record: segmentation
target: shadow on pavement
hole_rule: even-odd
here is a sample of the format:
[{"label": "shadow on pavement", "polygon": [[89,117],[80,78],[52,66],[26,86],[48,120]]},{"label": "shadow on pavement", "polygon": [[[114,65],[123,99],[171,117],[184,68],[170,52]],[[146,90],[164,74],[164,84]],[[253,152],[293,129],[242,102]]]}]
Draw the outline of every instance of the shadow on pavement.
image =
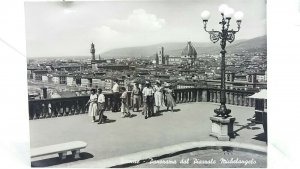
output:
[{"label": "shadow on pavement", "polygon": [[89,159],[95,157],[91,154],[86,152],[82,152],[81,154],[80,152],[80,159],[74,159],[71,154],[67,156],[65,160],[62,160],[58,157],[54,157],[46,159],[44,159],[36,161],[32,161],[31,163],[31,167],[46,167],[53,166],[65,163],[68,163],[76,161],[84,160]]},{"label": "shadow on pavement", "polygon": [[241,136],[237,133],[240,131],[244,129],[251,129],[250,125],[251,126],[253,126],[253,123],[248,123],[245,125],[236,124],[235,126],[240,126],[240,128],[234,131],[233,130],[234,136],[234,137],[239,136]]},{"label": "shadow on pavement", "polygon": [[112,119],[107,119],[104,123],[104,124],[108,123],[112,123],[117,121]]},{"label": "shadow on pavement", "polygon": [[255,137],[251,139],[255,139],[255,140],[267,142],[267,138],[265,134],[266,133],[262,133],[255,135]]},{"label": "shadow on pavement", "polygon": [[[162,114],[168,112],[168,113],[172,113],[172,111],[170,110],[163,109],[165,110],[160,110],[160,114],[161,112]],[[173,109],[173,112],[177,112],[181,111],[181,109]]]},{"label": "shadow on pavement", "polygon": [[131,114],[129,118],[132,118],[138,116],[135,114]]}]

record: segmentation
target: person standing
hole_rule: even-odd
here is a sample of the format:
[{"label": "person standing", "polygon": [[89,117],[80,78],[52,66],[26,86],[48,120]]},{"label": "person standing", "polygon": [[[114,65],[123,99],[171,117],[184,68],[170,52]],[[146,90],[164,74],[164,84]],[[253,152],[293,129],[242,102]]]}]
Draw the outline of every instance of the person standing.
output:
[{"label": "person standing", "polygon": [[119,80],[115,79],[114,84],[112,88],[112,94],[113,92],[112,101],[112,112],[118,112],[119,108],[119,101],[120,103],[119,96],[120,98],[119,89],[118,81]]},{"label": "person standing", "polygon": [[143,107],[143,96],[142,91],[143,87],[141,83],[140,82],[138,86],[140,90],[139,96],[140,94],[140,102],[139,102],[141,107],[142,105]]},{"label": "person standing", "polygon": [[129,108],[128,97],[128,95],[125,87],[122,87],[121,90],[122,94],[120,98],[121,98],[121,108],[122,116],[123,118],[127,116],[128,117],[130,117],[131,116]]},{"label": "person standing", "polygon": [[154,92],[148,81],[146,81],[146,86],[143,90],[142,92],[143,96],[144,103],[143,114],[145,115],[145,119],[146,119],[152,115],[153,109],[153,98]]},{"label": "person standing", "polygon": [[105,97],[103,93],[102,94],[102,90],[100,87],[98,90],[98,109],[99,119],[98,124],[100,124],[104,122],[107,118],[104,114],[105,108]]},{"label": "person standing", "polygon": [[155,106],[156,108],[155,113],[158,114],[160,110],[160,108],[163,104],[163,87],[161,85],[160,81],[158,80],[157,79],[156,84],[154,87],[154,96]]},{"label": "person standing", "polygon": [[172,87],[168,84],[166,85],[164,90],[165,90],[166,101],[167,111],[169,111],[170,106],[171,108],[172,113],[174,111],[173,109],[176,105],[176,103],[173,97],[173,92]]},{"label": "person standing", "polygon": [[88,116],[91,116],[93,118],[92,121],[93,122],[95,122],[95,115],[96,117],[98,112],[97,109],[97,98],[96,89],[91,89],[90,99],[89,100],[86,105],[86,107],[89,103]]},{"label": "person standing", "polygon": [[140,88],[139,88],[137,83],[135,83],[135,84],[132,91],[133,108],[133,112],[136,107],[137,111],[139,111],[140,103],[140,98],[141,100],[140,93]]}]

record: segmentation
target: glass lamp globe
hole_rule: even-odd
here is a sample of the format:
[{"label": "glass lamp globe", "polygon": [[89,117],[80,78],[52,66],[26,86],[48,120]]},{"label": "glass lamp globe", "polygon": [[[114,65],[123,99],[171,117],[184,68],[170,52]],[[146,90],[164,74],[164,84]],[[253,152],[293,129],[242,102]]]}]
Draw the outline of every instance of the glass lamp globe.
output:
[{"label": "glass lamp globe", "polygon": [[242,20],[244,15],[243,12],[239,11],[234,14],[234,18],[238,21],[241,21]]},{"label": "glass lamp globe", "polygon": [[210,12],[207,10],[206,10],[201,13],[201,17],[203,21],[208,21],[208,20],[210,17]]},{"label": "glass lamp globe", "polygon": [[226,19],[230,19],[233,15],[234,13],[234,9],[232,8],[227,8],[224,13],[224,15]]},{"label": "glass lamp globe", "polygon": [[218,9],[221,14],[225,14],[224,13],[227,8],[229,8],[227,4],[221,4]]}]

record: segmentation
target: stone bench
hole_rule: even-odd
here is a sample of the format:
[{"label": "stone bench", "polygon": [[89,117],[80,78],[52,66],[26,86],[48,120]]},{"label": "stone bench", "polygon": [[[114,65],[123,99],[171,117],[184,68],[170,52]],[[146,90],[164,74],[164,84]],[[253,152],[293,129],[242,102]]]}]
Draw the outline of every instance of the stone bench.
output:
[{"label": "stone bench", "polygon": [[66,159],[67,153],[69,151],[71,151],[74,158],[76,159],[80,158],[79,153],[80,155],[80,149],[82,149],[86,147],[87,145],[87,143],[80,141],[74,141],[70,142],[59,144],[52,145],[36,148],[31,149],[31,158],[32,158],[49,155],[58,153],[59,154],[59,158],[62,160]]}]

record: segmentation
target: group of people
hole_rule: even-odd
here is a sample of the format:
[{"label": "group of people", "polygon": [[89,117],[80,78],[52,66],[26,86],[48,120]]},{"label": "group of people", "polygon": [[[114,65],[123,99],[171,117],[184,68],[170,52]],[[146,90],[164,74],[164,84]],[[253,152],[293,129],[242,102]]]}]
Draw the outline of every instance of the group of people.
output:
[{"label": "group of people", "polygon": [[105,96],[102,92],[102,90],[100,87],[96,93],[96,89],[91,89],[91,93],[90,98],[86,105],[86,106],[89,105],[88,114],[88,115],[92,117],[92,122],[96,122],[96,118],[98,115],[98,124],[104,123],[107,118],[108,117],[103,114],[105,109]]},{"label": "group of people", "polygon": [[[120,88],[117,81],[115,81],[112,90],[112,112],[118,112],[120,107],[121,109],[122,117],[131,117],[129,101],[131,99],[133,104],[132,111],[138,111],[142,104],[143,106],[142,113],[146,119],[159,113],[162,106],[166,106],[168,112],[170,108],[173,113],[173,109],[176,105],[175,101],[172,94],[173,92],[172,88],[170,84],[166,83],[163,86],[160,81],[156,81],[155,85],[152,88],[150,82],[146,81],[145,86],[142,90],[138,83],[135,83],[131,95],[130,99],[127,91],[125,87]],[[93,117],[92,122],[95,122],[98,115],[99,119],[99,124],[103,123],[107,118],[103,113],[105,109],[105,97],[102,93],[102,89],[98,89],[98,91],[96,94],[96,89],[92,89],[91,92],[90,98],[88,102],[89,106],[88,115]]]},{"label": "group of people", "polygon": [[[163,106],[167,106],[167,110],[168,112],[170,107],[173,113],[173,109],[176,105],[175,101],[173,97],[173,91],[170,84],[166,83],[165,85],[162,85],[160,81],[156,81],[155,85],[152,87],[150,83],[151,82],[146,81],[146,85],[143,89],[141,93],[143,101],[143,107],[142,114],[145,115],[145,119],[146,119],[151,116],[153,116],[161,112],[160,108]],[[135,97],[135,95],[133,95],[133,109],[135,108],[139,108],[138,102],[139,104],[139,97]],[[132,92],[133,94],[137,93],[136,91],[140,90],[138,86],[136,84]]]}]

